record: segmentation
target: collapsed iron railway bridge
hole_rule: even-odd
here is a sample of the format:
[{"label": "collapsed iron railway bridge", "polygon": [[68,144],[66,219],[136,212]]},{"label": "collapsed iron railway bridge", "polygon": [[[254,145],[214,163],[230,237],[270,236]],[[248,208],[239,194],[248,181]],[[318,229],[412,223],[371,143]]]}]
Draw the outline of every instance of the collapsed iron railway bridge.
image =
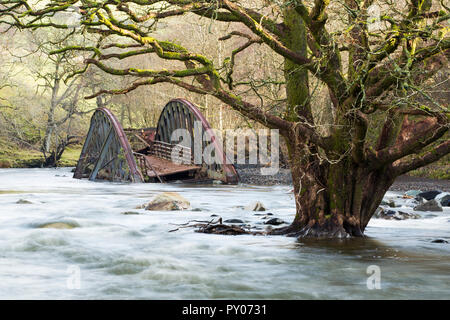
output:
[{"label": "collapsed iron railway bridge", "polygon": [[[219,180],[225,183],[234,184],[238,182],[238,175],[233,165],[227,162],[223,149],[208,122],[196,106],[184,99],[175,99],[168,102],[163,109],[159,118],[156,128],[134,129],[124,130],[120,123],[111,111],[106,108],[99,108],[94,112],[86,139],[74,173],[74,178],[87,178],[94,181],[99,180],[139,182],[166,182],[178,180],[197,182],[204,181]],[[205,147],[213,148],[214,158],[223,160],[206,163],[202,156],[200,162],[194,158],[194,141],[200,141],[202,153]],[[191,135],[190,147],[185,144],[173,144],[171,140],[172,134],[176,129],[184,129]],[[178,155],[175,162],[172,157],[174,153]],[[210,139],[203,139],[206,132]],[[195,139],[195,135],[199,135],[201,139]]]}]

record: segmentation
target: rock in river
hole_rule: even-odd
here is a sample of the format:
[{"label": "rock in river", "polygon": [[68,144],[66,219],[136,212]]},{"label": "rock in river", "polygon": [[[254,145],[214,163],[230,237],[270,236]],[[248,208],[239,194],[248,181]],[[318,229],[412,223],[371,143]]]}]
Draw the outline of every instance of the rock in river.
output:
[{"label": "rock in river", "polygon": [[78,227],[79,227],[79,225],[75,223],[61,222],[55,222],[51,223],[46,223],[39,226],[39,228],[45,228],[62,229],[72,229]]},{"label": "rock in river", "polygon": [[437,195],[441,193],[441,191],[435,190],[431,191],[428,191],[420,193],[416,196],[419,196],[429,201],[430,200],[434,199]]},{"label": "rock in river", "polygon": [[272,225],[278,225],[286,223],[282,220],[278,218],[273,218],[265,222],[265,224]]},{"label": "rock in river", "polygon": [[228,223],[243,223],[245,222],[239,219],[228,219],[223,222]]},{"label": "rock in river", "polygon": [[190,208],[190,202],[179,194],[175,192],[164,192],[156,196],[145,206],[145,210],[160,211],[168,211],[181,210],[185,210]]},{"label": "rock in river", "polygon": [[443,239],[436,239],[430,242],[434,243],[449,243],[449,242]]},{"label": "rock in river", "polygon": [[415,207],[414,208],[415,211],[443,211],[442,207],[441,206],[436,200],[432,199],[432,200],[426,202]]},{"label": "rock in river", "polygon": [[19,199],[16,203],[17,204],[33,204],[33,202],[23,199]]},{"label": "rock in river", "polygon": [[450,193],[445,192],[447,193],[442,193],[437,196],[436,196],[435,200],[439,202],[443,207],[449,207],[450,205]]},{"label": "rock in river", "polygon": [[412,214],[400,211],[390,210],[386,210],[380,207],[376,210],[376,211],[374,215],[375,218],[377,218],[389,220],[400,220],[413,219],[417,219],[421,217],[420,215],[416,214]]},{"label": "rock in river", "polygon": [[381,205],[385,205],[391,207],[391,208],[395,208],[397,206],[394,200],[390,199],[386,199],[388,200],[383,200],[381,201]]},{"label": "rock in river", "polygon": [[245,210],[254,211],[266,211],[266,209],[264,205],[261,202],[257,201],[258,202],[254,202],[245,207]]}]

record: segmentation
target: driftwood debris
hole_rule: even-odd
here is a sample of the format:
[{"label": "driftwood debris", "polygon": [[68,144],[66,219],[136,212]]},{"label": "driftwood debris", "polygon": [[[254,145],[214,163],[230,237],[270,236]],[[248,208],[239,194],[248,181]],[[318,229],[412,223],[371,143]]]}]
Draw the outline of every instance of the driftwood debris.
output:
[{"label": "driftwood debris", "polygon": [[196,228],[195,232],[202,233],[212,234],[231,235],[241,235],[245,234],[252,235],[266,235],[266,232],[246,230],[246,229],[240,226],[234,225],[223,224],[222,218],[218,218],[215,222],[214,219],[207,221],[192,220],[187,222],[183,224],[178,224],[178,228],[168,231],[170,232],[174,232],[182,228]]}]

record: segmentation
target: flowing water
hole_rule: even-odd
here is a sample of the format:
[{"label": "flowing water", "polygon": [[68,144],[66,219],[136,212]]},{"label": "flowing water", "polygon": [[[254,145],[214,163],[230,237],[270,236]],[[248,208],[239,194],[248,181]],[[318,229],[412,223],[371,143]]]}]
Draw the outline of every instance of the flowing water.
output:
[{"label": "flowing water", "polygon": [[[280,236],[224,236],[195,233],[192,228],[182,228],[175,232],[168,231],[190,220],[211,220],[214,213],[224,219],[237,218],[264,229],[262,217],[241,207],[255,201],[262,201],[274,216],[290,222],[294,213],[294,200],[289,186],[268,187],[237,185],[130,184],[86,181],[73,179],[69,168],[57,169],[0,169],[0,299],[358,299],[450,299],[450,244],[430,242],[437,238],[450,240],[450,209],[433,214],[423,213],[422,219],[399,221],[372,219],[366,231],[368,238],[343,241],[302,241]],[[189,200],[192,207],[202,211],[151,212],[133,208],[149,201],[154,195],[164,191],[176,191]],[[72,229],[39,228],[45,223],[66,222],[76,227]],[[137,215],[123,215],[126,210],[141,213]],[[397,193],[389,192],[386,197],[397,197]],[[375,283],[380,283],[380,289],[371,289]],[[21,198],[32,203],[17,203]]]}]

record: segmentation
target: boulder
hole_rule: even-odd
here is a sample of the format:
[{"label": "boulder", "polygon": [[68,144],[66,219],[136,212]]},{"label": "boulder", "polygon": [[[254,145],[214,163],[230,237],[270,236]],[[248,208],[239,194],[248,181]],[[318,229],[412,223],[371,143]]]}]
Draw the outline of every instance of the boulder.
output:
[{"label": "boulder", "polygon": [[154,197],[152,201],[145,205],[145,210],[158,211],[166,211],[185,210],[190,208],[190,202],[179,194],[175,192],[164,192]]},{"label": "boulder", "polygon": [[388,204],[389,206],[389,207],[393,208],[397,207],[396,202],[395,204],[394,200],[391,199]]},{"label": "boulder", "polygon": [[391,210],[387,210],[381,207],[378,207],[375,212],[374,215],[375,219],[376,218],[388,219],[388,217],[392,217],[395,213],[395,211]]},{"label": "boulder", "polygon": [[384,200],[384,199],[381,201],[381,205],[385,205],[391,207],[391,208],[395,208],[396,206],[396,204],[394,200],[392,199],[388,199]]},{"label": "boulder", "polygon": [[449,207],[450,205],[450,193],[446,192],[444,193],[442,193],[435,197],[435,200],[439,202],[443,207]]},{"label": "boulder", "polygon": [[421,218],[421,215],[417,214],[402,212],[403,211],[399,211],[395,214],[394,215],[394,219],[399,220],[413,219],[417,219]]},{"label": "boulder", "polygon": [[418,198],[408,199],[404,202],[404,206],[411,207],[413,207],[412,208],[416,206],[424,203],[426,201],[421,197],[416,197]]},{"label": "boulder", "polygon": [[415,207],[414,208],[415,211],[434,211],[438,212],[439,211],[443,211],[443,210],[440,204],[436,200],[432,199],[432,200],[426,202]]},{"label": "boulder", "polygon": [[245,210],[252,211],[266,211],[266,209],[264,205],[261,202],[257,201],[250,204],[245,207]]},{"label": "boulder", "polygon": [[286,223],[281,219],[277,218],[273,218],[265,222],[266,225],[278,225]]},{"label": "boulder", "polygon": [[447,196],[440,200],[441,206],[448,207],[450,207],[450,195]]},{"label": "boulder", "polygon": [[421,217],[419,214],[412,214],[400,211],[388,210],[382,209],[384,208],[379,207],[376,211],[374,215],[375,218],[390,220],[402,220],[413,219],[417,219]]},{"label": "boulder", "polygon": [[437,195],[441,193],[441,191],[435,190],[431,190],[433,191],[428,191],[420,193],[416,196],[419,196],[427,200],[428,201],[434,199]]}]

